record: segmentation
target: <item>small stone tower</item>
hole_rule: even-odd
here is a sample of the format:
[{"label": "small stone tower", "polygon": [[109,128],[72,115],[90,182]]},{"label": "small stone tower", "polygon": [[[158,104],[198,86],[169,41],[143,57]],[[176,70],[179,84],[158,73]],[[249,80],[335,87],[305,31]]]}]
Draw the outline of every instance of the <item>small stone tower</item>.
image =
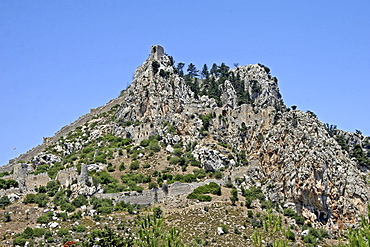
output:
[{"label": "small stone tower", "polygon": [[81,172],[77,179],[77,182],[80,183],[86,184],[86,183],[88,180],[88,172],[87,165],[83,163],[81,165]]},{"label": "small stone tower", "polygon": [[165,55],[164,54],[164,49],[163,47],[159,45],[154,45],[156,46],[151,46],[151,54],[155,60],[159,60],[161,56]]}]

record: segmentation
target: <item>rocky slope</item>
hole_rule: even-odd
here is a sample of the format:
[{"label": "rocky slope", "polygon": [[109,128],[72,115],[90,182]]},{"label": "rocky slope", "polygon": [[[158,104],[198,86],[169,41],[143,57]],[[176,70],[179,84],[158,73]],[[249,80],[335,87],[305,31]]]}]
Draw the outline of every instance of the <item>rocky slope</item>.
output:
[{"label": "rocky slope", "polygon": [[[136,70],[133,82],[119,97],[103,107],[86,115],[79,121],[67,127],[68,131],[60,132],[43,145],[44,150],[33,155],[24,156],[23,164],[12,163],[0,170],[15,172],[2,178],[17,180],[21,188],[1,191],[0,195],[13,195],[17,199],[55,179],[62,185],[71,189],[74,198],[81,194],[89,197],[108,192],[108,187],[88,177],[89,172],[107,169],[138,160],[148,166],[147,174],[164,169],[172,171],[172,175],[189,173],[196,166],[208,172],[223,171],[225,176],[219,183],[232,183],[238,190],[240,195],[250,188],[259,188],[269,202],[281,208],[289,208],[301,215],[314,226],[325,228],[335,235],[348,226],[357,225],[359,216],[367,211],[366,204],[369,198],[369,186],[367,181],[369,138],[359,133],[348,133],[326,125],[319,121],[314,113],[287,108],[283,103],[276,77],[271,77],[269,68],[260,64],[243,66],[231,69],[224,65],[218,66],[219,70],[208,73],[200,79],[195,76],[183,75],[180,67],[176,67],[171,56],[165,55],[162,46],[153,46],[151,56]],[[116,184],[115,192],[131,190],[129,186],[119,190]],[[162,189],[164,203],[169,190]],[[159,192],[155,191],[154,201],[158,201]],[[121,173],[117,171],[118,177],[124,174],[125,167]],[[255,199],[255,207],[260,207]]]}]

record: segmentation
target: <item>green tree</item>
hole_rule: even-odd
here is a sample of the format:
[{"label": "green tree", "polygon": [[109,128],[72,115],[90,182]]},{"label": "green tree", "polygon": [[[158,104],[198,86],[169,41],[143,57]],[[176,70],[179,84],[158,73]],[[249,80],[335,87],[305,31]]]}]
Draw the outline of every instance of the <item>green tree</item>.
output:
[{"label": "green tree", "polygon": [[204,64],[201,74],[201,76],[204,80],[205,77],[207,79],[209,77],[209,73],[208,68],[206,64]]},{"label": "green tree", "polygon": [[213,63],[211,70],[210,69],[210,74],[215,75],[213,76],[219,77],[220,74],[219,71],[218,67],[216,63]]},{"label": "green tree", "polygon": [[218,69],[219,73],[221,77],[226,78],[228,77],[229,69],[229,67],[224,63],[222,63],[220,67]]},{"label": "green tree", "polygon": [[9,200],[8,196],[4,196],[0,198],[0,208],[3,208],[10,204],[10,198]]},{"label": "green tree", "polygon": [[181,62],[177,64],[177,72],[179,76],[183,77],[184,75],[183,68],[185,65],[185,64]]},{"label": "green tree", "polygon": [[33,238],[33,229],[29,227],[27,227],[23,232],[23,234],[22,234],[24,238],[29,239]]},{"label": "green tree", "polygon": [[233,188],[231,191],[231,195],[232,195],[230,198],[232,202],[233,205],[235,205],[235,202],[238,201],[238,193],[237,189]]},{"label": "green tree", "polygon": [[198,75],[199,70],[197,70],[195,65],[191,63],[190,63],[187,70],[188,72],[189,77],[192,78],[193,78],[199,75],[199,73]]}]

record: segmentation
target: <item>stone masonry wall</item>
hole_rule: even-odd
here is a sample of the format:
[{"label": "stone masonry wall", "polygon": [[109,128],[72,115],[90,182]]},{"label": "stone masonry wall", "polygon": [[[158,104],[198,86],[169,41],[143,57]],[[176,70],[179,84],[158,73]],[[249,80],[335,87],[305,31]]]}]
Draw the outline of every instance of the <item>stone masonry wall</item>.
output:
[{"label": "stone masonry wall", "polygon": [[162,189],[153,189],[149,191],[143,191],[142,193],[134,192],[109,193],[103,194],[99,193],[94,195],[96,197],[102,199],[111,199],[117,202],[122,201],[132,204],[145,205],[151,205],[157,202],[163,202],[167,198],[171,198],[169,197],[176,196],[185,195],[191,193],[195,189],[206,184],[213,182],[217,183],[221,185],[224,182],[213,179],[209,179],[203,182],[191,183],[184,183],[176,182],[168,186],[168,194]]}]

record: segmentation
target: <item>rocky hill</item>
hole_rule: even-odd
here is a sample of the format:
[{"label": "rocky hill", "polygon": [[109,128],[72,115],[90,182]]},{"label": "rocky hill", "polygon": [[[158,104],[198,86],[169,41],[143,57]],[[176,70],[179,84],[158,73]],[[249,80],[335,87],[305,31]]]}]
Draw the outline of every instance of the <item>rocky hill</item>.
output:
[{"label": "rocky hill", "polygon": [[[91,220],[91,230],[98,226],[93,222],[100,216],[107,215],[117,221],[117,211],[127,209],[130,214],[118,220],[120,224],[128,219],[132,222],[133,205],[150,206],[164,211],[166,224],[181,227],[192,211],[201,216],[211,210],[215,216],[224,209],[233,214],[223,213],[218,217],[208,218],[195,225],[190,222],[187,227],[197,229],[198,235],[191,234],[187,228],[183,233],[185,244],[204,245],[210,231],[214,231],[213,241],[206,243],[213,246],[257,246],[264,238],[264,243],[280,246],[276,241],[279,232],[284,232],[286,244],[294,240],[286,232],[302,236],[294,239],[298,243],[318,244],[324,237],[338,238],[347,227],[358,227],[361,214],[366,214],[369,197],[368,170],[370,166],[370,138],[358,133],[350,133],[339,130],[335,126],[321,123],[313,112],[302,112],[295,107],[287,108],[284,104],[279,90],[277,78],[270,75],[270,69],[260,64],[242,66],[231,69],[223,63],[219,66],[214,64],[210,70],[203,68],[201,76],[194,66],[189,65],[188,73],[184,73],[182,64],[175,64],[173,58],[165,53],[161,46],[153,46],[149,58],[136,70],[133,82],[118,98],[82,117],[74,123],[58,131],[54,137],[45,139],[44,143],[0,168],[2,179],[1,202],[10,210],[12,206],[20,210],[34,203],[53,214],[48,222],[35,218],[27,223],[34,227],[55,229],[49,234],[59,241],[88,239],[92,234],[73,231],[57,235],[61,229],[75,229],[76,225],[67,225],[57,214],[66,214],[66,221],[73,222],[76,208],[80,208],[80,220]],[[139,232],[116,227],[116,231],[126,230],[124,241],[132,241],[133,246],[143,246],[126,236],[139,236]],[[23,231],[25,226],[5,233],[3,244],[11,244],[12,234]],[[13,243],[36,242],[35,237],[28,239],[24,232],[15,238]],[[280,222],[280,229],[272,231],[267,222]],[[310,237],[316,228],[325,231],[327,235]],[[228,237],[225,227],[234,228],[235,237]],[[254,230],[263,219],[264,234]],[[208,224],[207,229],[199,226],[217,220],[223,223]],[[46,235],[41,235],[38,240],[44,243],[48,242]],[[8,221],[1,226],[14,227],[14,223]],[[81,241],[77,245],[88,246]]]}]

